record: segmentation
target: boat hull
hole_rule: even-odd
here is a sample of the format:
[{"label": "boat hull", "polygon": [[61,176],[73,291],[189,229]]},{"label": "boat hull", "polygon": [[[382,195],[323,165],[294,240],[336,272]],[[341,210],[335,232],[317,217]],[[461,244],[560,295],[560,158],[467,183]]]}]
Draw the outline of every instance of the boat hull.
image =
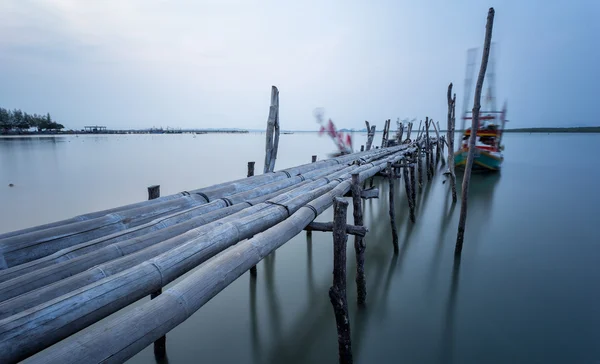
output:
[{"label": "boat hull", "polygon": [[[488,151],[476,148],[475,154],[475,158],[473,162],[473,169],[481,169],[485,170],[496,171],[500,170],[503,160],[502,154],[496,153],[492,153]],[[462,168],[466,165],[468,153],[468,149],[462,149],[454,153],[454,160],[456,168]]]}]

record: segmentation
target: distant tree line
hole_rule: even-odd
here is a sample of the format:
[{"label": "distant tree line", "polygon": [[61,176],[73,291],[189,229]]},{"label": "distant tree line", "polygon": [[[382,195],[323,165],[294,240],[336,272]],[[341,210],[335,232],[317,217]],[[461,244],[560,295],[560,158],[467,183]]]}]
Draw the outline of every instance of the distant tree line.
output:
[{"label": "distant tree line", "polygon": [[64,129],[63,125],[52,120],[50,114],[43,116],[36,114],[29,114],[18,109],[10,110],[0,107],[0,129],[6,133],[12,130],[21,131],[25,131],[35,127],[38,131],[54,130],[53,131]]}]

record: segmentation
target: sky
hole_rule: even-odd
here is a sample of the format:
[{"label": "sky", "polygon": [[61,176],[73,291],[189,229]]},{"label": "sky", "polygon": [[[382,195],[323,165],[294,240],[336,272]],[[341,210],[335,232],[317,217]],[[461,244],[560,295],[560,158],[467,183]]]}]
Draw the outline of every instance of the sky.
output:
[{"label": "sky", "polygon": [[501,0],[493,1],[471,0],[315,1],[143,0],[1,0],[0,5],[0,107],[50,115],[71,130],[97,124],[113,129],[160,127],[183,128],[266,128],[272,84],[280,91],[280,123],[283,130],[318,130],[312,110],[321,106],[338,127],[362,129],[366,119],[381,129],[386,119],[430,117],[446,125],[448,83],[453,82],[457,98],[457,114],[463,110],[463,96],[468,48],[479,47],[477,71],[481,57],[488,8],[495,7],[493,35],[497,102],[508,104],[509,127],[574,126],[600,125],[594,106],[599,97],[600,68],[600,0]]}]

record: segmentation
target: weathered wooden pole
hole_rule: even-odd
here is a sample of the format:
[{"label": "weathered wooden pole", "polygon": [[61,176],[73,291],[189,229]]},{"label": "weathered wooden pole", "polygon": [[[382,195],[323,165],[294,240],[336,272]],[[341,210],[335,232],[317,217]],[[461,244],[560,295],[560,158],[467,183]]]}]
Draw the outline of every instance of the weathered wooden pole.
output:
[{"label": "weathered wooden pole", "polygon": [[392,235],[392,242],[395,254],[399,253],[398,240],[398,235],[395,220],[395,215],[394,192],[394,183],[392,163],[388,161],[387,167],[389,186],[389,212],[390,220]]},{"label": "weathered wooden pole", "polygon": [[375,125],[371,126],[370,125],[368,121],[365,121],[366,127],[367,127],[368,137],[366,146],[366,150],[368,151],[371,149],[373,140],[374,139],[375,129]]},{"label": "weathered wooden pole", "polygon": [[479,124],[479,117],[481,93],[489,57],[494,15],[495,13],[494,8],[490,8],[488,13],[484,46],[480,70],[476,85],[473,110],[472,111],[472,116],[471,135],[469,141],[469,147],[467,161],[465,168],[463,181],[461,198],[462,200],[455,251],[455,255],[460,255],[462,251],[467,214],[467,202],[470,179],[475,152],[476,136]]},{"label": "weathered wooden pole", "polygon": [[443,162],[443,159],[441,153],[441,147],[443,147],[443,142],[440,138],[439,130],[439,122],[437,122],[438,126],[437,127],[435,122],[432,122],[433,127],[436,134],[436,161],[435,163],[436,167],[439,163],[441,158]]},{"label": "weathered wooden pole", "polygon": [[425,129],[426,147],[426,158],[427,162],[426,166],[427,170],[428,181],[431,181],[434,174],[433,161],[433,152],[432,154],[433,149],[432,142],[429,135],[429,129],[430,125],[433,121],[426,117]]},{"label": "weathered wooden pole", "polygon": [[406,195],[410,213],[410,219],[413,223],[415,222],[414,203],[412,195],[412,189],[415,186],[411,186],[411,180],[412,180],[409,176],[409,168],[413,167],[409,167],[408,163],[404,163],[404,165],[402,169],[404,180]]},{"label": "weathered wooden pole", "polygon": [[411,196],[413,203],[412,202],[413,208],[413,214],[414,216],[414,211],[416,207],[416,167],[413,162],[413,164],[411,164],[410,172],[411,184]]},{"label": "weathered wooden pole", "polygon": [[457,201],[456,184],[456,180],[454,164],[454,136],[455,132],[454,117],[455,103],[456,97],[454,94],[454,98],[451,98],[453,84],[451,82],[448,87],[447,97],[448,105],[448,119],[447,121],[448,125],[447,129],[448,149],[448,167],[450,175],[450,183],[452,194],[452,200],[454,203]]},{"label": "weathered wooden pole", "polygon": [[317,160],[317,155],[313,155],[312,158],[312,163],[315,163]]},{"label": "weathered wooden pole", "polygon": [[[251,177],[254,176],[254,171],[255,163],[254,161],[250,161],[247,165],[248,168],[247,173],[247,177]],[[256,277],[257,273],[257,270],[256,265],[255,265],[250,268],[250,275],[254,277]]]},{"label": "weathered wooden pole", "polygon": [[418,180],[419,188],[422,189],[423,183],[422,165],[421,154],[422,154],[421,149],[421,144],[419,140],[417,143],[417,164]]},{"label": "weathered wooden pole", "polygon": [[329,295],[335,314],[338,337],[339,363],[344,364],[349,364],[353,362],[351,344],[351,338],[350,323],[348,311],[346,289],[346,245],[347,241],[346,226],[346,221],[348,202],[341,198],[334,198],[334,224],[333,239],[334,251],[333,284],[329,291]]},{"label": "weathered wooden pole", "polygon": [[398,145],[402,144],[402,139],[404,131],[404,127],[403,123],[398,120],[397,123],[397,130],[396,141]]},{"label": "weathered wooden pole", "polygon": [[[354,236],[354,242],[357,270],[356,274],[357,294],[357,301],[360,306],[366,302],[366,280],[364,266],[365,256],[364,256],[366,245],[362,237],[358,236]],[[351,187],[353,203],[353,208],[354,226],[363,226],[362,201],[362,190],[358,173],[352,173],[352,187]]]},{"label": "weathered wooden pole", "polygon": [[[164,358],[166,355],[166,336],[162,336],[154,342],[154,353],[157,358]],[[148,200],[156,199],[160,197],[160,185],[155,185],[147,187],[148,193]],[[159,296],[162,292],[162,288],[161,288],[154,292],[150,296],[151,300]]]},{"label": "weathered wooden pole", "polygon": [[389,131],[391,119],[387,119],[384,123],[384,128],[382,138],[381,148],[387,147],[387,145],[389,137]]},{"label": "weathered wooden pole", "polygon": [[413,124],[414,123],[410,122],[408,124],[407,136],[407,140],[410,140],[412,129]]},{"label": "weathered wooden pole", "polygon": [[361,145],[360,151],[362,151],[360,152],[364,151],[364,147],[365,149],[364,145]]},{"label": "weathered wooden pole", "polygon": [[266,138],[266,151],[265,158],[264,173],[273,172],[277,155],[280,128],[279,123],[279,93],[276,86],[272,86],[270,111],[267,123]]}]

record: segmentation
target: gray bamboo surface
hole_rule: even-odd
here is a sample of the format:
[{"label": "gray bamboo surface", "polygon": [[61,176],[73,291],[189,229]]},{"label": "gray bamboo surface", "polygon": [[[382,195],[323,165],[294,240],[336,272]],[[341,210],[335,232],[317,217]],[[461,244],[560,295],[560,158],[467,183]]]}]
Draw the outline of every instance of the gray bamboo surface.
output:
[{"label": "gray bamboo surface", "polygon": [[[37,269],[3,282],[0,294],[3,298],[12,297],[0,305],[0,362],[10,362],[23,359],[69,336],[144,296],[157,291],[170,282],[240,241],[250,238],[288,219],[312,200],[328,196],[341,185],[346,186],[352,173],[360,173],[361,181],[380,172],[388,161],[394,162],[415,151],[412,147],[404,146],[374,150],[322,161],[290,169],[286,171],[266,174],[272,176],[283,174],[275,180],[263,178],[260,185],[237,182],[237,188],[223,184],[204,189],[207,193],[226,194],[230,197],[204,202],[201,206],[211,205],[215,208],[196,217],[186,210],[188,219],[182,221],[180,217],[169,217],[178,222],[171,226],[100,247],[64,261],[56,261],[44,267],[46,274],[39,274]],[[254,198],[252,202],[243,199]],[[159,300],[164,294],[152,301]]]},{"label": "gray bamboo surface", "polygon": [[[40,353],[30,358],[27,362],[54,362],[69,363],[122,362],[159,338],[186,319],[215,295],[270,253],[299,233],[317,216],[330,206],[334,198],[342,196],[350,190],[350,175],[348,174],[312,191],[290,199],[284,197],[272,202],[278,204],[267,214],[253,214],[250,219],[237,219],[237,229],[255,235],[251,238],[240,242],[225,250],[221,249],[219,254],[203,262],[197,270],[150,302],[118,316],[109,317],[103,323],[76,334]],[[180,247],[149,261],[85,287],[46,304],[0,321],[0,355],[7,361],[20,360],[57,341],[83,328],[91,315],[95,315],[109,307],[113,311],[133,300],[148,293],[199,264],[199,259],[195,258],[202,249],[200,240]],[[395,162],[403,159],[403,155],[414,152],[412,148],[374,162],[355,167],[361,182],[385,169],[388,161]],[[209,246],[222,245],[231,234],[220,231],[209,238]],[[51,314],[54,318],[41,328],[35,323]],[[89,299],[96,296],[103,297],[102,306]],[[238,233],[232,240],[241,240],[242,234]],[[75,307],[65,305],[70,299]],[[260,232],[255,232],[256,225],[260,225]],[[110,302],[104,298],[109,296],[106,292],[110,292]],[[103,287],[112,284],[112,289]]]}]

